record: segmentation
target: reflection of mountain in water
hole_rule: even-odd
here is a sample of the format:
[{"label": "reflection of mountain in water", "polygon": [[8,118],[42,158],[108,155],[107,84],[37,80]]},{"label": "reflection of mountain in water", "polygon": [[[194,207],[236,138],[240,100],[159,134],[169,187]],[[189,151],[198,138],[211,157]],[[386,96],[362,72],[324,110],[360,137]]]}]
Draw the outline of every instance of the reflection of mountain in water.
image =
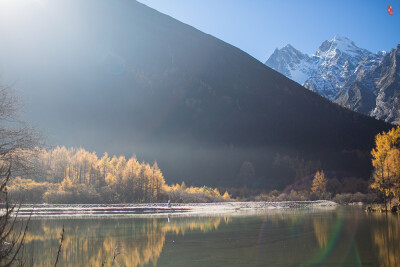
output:
[{"label": "reflection of mountain in water", "polygon": [[102,266],[102,262],[106,266],[111,264],[114,253],[118,254],[114,266],[143,266],[147,264],[156,265],[165,244],[167,233],[173,233],[177,235],[183,235],[188,231],[199,231],[204,233],[218,229],[221,223],[229,223],[228,218],[196,218],[174,219],[170,221],[158,219],[124,219],[118,220],[114,219],[104,220],[66,220],[62,223],[58,220],[38,221],[31,221],[29,232],[26,237],[27,251],[34,255],[34,266],[53,266],[57,252],[59,239],[61,234],[63,224],[65,225],[65,234],[59,266]]}]

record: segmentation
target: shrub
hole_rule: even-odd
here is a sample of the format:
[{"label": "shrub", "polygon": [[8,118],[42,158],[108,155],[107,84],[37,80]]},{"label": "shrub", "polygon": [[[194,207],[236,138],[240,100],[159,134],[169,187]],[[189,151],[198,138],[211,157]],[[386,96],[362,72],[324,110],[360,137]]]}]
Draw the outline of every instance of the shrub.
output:
[{"label": "shrub", "polygon": [[22,179],[18,177],[10,184],[10,187],[8,188],[9,196],[12,201],[16,201],[26,203],[43,203],[43,197],[46,192],[50,190],[55,190],[58,186],[51,183],[43,182],[45,183],[38,183],[30,179]]},{"label": "shrub", "polygon": [[173,202],[180,203],[203,203],[218,202],[231,201],[231,199],[227,190],[222,197],[218,189],[214,189],[210,187],[205,186],[201,187],[193,187],[179,186],[179,184],[169,186],[165,186],[161,197],[166,197]]},{"label": "shrub", "polygon": [[376,194],[368,193],[370,194],[365,194],[358,192],[354,194],[349,193],[337,194],[333,199],[333,201],[339,204],[346,204],[358,202],[361,202],[365,204],[377,203],[381,201],[379,199]]}]

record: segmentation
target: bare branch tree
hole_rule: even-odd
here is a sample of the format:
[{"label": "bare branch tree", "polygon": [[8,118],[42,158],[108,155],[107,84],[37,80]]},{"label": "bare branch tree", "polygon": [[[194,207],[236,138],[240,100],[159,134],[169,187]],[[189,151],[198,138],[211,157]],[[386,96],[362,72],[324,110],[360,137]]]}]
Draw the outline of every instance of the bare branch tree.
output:
[{"label": "bare branch tree", "polygon": [[54,266],[55,267],[57,266],[59,259],[59,257],[61,250],[64,238],[64,224],[63,226],[60,240],[59,248],[57,254],[56,260]]},{"label": "bare branch tree", "polygon": [[33,130],[28,127],[18,119],[18,98],[15,96],[11,87],[0,87],[0,203],[0,266],[22,265],[23,260],[19,257],[22,250],[30,218],[25,224],[17,223],[17,216],[21,205],[11,205],[8,198],[7,185],[15,173],[28,171],[30,166],[29,162],[28,151],[32,150],[38,139]]}]

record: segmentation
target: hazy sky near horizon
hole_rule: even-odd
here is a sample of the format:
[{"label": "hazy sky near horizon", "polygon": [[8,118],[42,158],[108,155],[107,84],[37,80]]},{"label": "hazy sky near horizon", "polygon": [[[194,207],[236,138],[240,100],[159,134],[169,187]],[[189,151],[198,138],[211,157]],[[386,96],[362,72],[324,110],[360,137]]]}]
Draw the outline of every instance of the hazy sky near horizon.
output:
[{"label": "hazy sky near horizon", "polygon": [[[264,63],[275,49],[290,44],[301,51],[311,54],[315,52],[323,41],[332,39],[336,34],[344,36],[354,41],[356,45],[374,52],[393,49],[400,41],[400,2],[396,0],[339,0],[335,1],[291,0],[138,0],[138,1],[194,27],[204,32],[212,35],[243,50]],[[387,11],[388,5],[392,5],[394,14],[390,16]]]}]

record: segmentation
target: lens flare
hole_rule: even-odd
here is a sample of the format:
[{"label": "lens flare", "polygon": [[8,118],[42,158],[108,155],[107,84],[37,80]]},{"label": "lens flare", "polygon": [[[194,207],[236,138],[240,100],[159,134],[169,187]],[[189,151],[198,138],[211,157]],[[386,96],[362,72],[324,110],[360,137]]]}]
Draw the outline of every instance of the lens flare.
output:
[{"label": "lens flare", "polygon": [[105,67],[108,72],[115,75],[119,75],[123,73],[126,67],[126,64],[124,58],[115,53],[108,53],[104,58],[103,63]]},{"label": "lens flare", "polygon": [[[344,220],[343,216],[343,212],[341,209],[336,219],[332,225],[331,223],[328,227],[329,231],[327,237],[323,246],[320,246],[310,255],[309,260],[298,266],[308,266],[306,267],[315,266],[323,266],[323,263],[332,252],[336,246],[343,229]],[[270,216],[266,215],[261,225],[257,242],[257,257],[261,253],[260,249],[263,241],[264,231],[269,221],[269,217]],[[356,266],[361,266],[361,262],[356,245],[353,238],[353,243],[350,248],[354,251]],[[291,230],[298,229],[296,226],[301,224],[301,219],[295,224],[297,225],[292,225]]]},{"label": "lens flare", "polygon": [[304,264],[300,265],[301,266],[320,266],[321,262],[322,264],[326,258],[330,255],[334,248],[337,243],[340,234],[343,228],[343,224],[344,220],[343,215],[343,211],[340,211],[337,219],[331,228],[330,233],[328,238],[328,242],[326,246],[322,247],[315,252],[314,253],[309,261]]},{"label": "lens flare", "polygon": [[360,267],[362,266],[361,259],[359,254],[358,249],[355,242],[354,243],[354,238],[353,241],[353,245],[355,256],[355,265],[356,267]]},{"label": "lens flare", "polygon": [[293,189],[298,186],[308,181],[313,179],[314,177],[314,175],[310,176],[308,176],[303,178],[288,186],[283,190],[279,196],[277,196],[276,200],[278,201],[285,195]]}]

